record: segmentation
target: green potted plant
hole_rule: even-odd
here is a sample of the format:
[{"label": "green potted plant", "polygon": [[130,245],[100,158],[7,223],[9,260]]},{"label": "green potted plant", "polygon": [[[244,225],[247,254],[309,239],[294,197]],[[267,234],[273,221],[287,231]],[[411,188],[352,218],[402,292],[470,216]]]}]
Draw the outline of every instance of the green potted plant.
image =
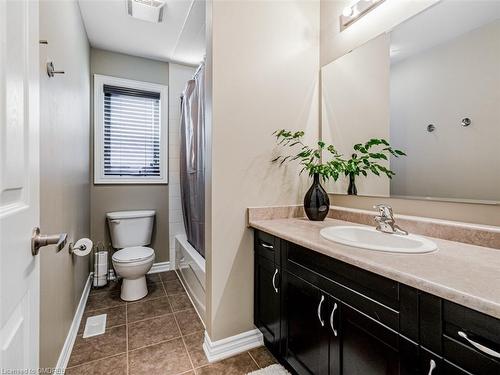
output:
[{"label": "green potted plant", "polygon": [[350,159],[346,160],[344,173],[349,179],[349,185],[347,193],[350,195],[357,195],[357,189],[355,183],[356,177],[362,175],[367,177],[370,172],[378,176],[385,174],[390,180],[395,174],[394,172],[379,163],[383,160],[387,160],[390,155],[397,157],[407,155],[402,151],[397,149],[393,149],[387,141],[383,139],[373,138],[363,144],[360,143],[353,146],[354,151],[359,152],[352,154]]},{"label": "green potted plant", "polygon": [[[299,175],[306,171],[314,181],[304,197],[304,210],[309,219],[315,221],[323,221],[329,212],[329,200],[328,195],[321,185],[320,178],[324,181],[332,179],[336,182],[341,175],[349,176],[349,183],[348,194],[357,195],[357,190],[355,183],[355,178],[360,175],[367,176],[372,173],[378,176],[385,174],[390,180],[395,173],[379,163],[383,160],[388,160],[388,156],[392,155],[396,157],[406,155],[403,151],[392,148],[386,140],[373,138],[363,144],[357,144],[352,147],[358,153],[353,153],[350,159],[345,159],[338,152],[333,145],[328,145],[322,141],[318,141],[314,147],[304,144],[303,140],[304,132],[281,129],[273,133],[279,146],[294,149],[294,153],[290,155],[279,155],[271,161],[280,165],[296,160],[302,168]],[[323,152],[328,152],[327,156],[323,157]]]},{"label": "green potted plant", "polygon": [[[320,221],[324,220],[328,213],[330,204],[328,195],[321,185],[320,181],[320,177],[325,181],[332,179],[335,181],[341,176],[345,169],[345,162],[335,149],[333,145],[326,145],[323,141],[318,141],[314,148],[303,143],[304,131],[298,131],[294,132],[282,129],[273,133],[276,137],[278,145],[295,149],[295,154],[289,155],[280,155],[271,161],[280,165],[280,166],[287,162],[296,161],[302,166],[300,173],[301,175],[305,170],[313,179],[313,183],[307,192],[304,198],[304,209],[308,218],[313,221]],[[327,151],[331,159],[322,161],[322,155],[323,151]]]}]

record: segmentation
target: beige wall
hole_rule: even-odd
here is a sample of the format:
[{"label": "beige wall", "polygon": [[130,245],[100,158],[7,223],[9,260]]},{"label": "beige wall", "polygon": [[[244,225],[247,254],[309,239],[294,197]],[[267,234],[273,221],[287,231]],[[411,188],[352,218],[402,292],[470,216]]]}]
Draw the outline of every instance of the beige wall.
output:
[{"label": "beige wall", "polygon": [[319,75],[319,1],[268,1],[262,2],[230,1],[216,1],[208,5],[208,25],[207,78],[209,112],[208,127],[209,136],[207,178],[207,330],[212,340],[218,340],[253,328],[253,232],[245,226],[246,207],[257,205],[292,204],[300,203],[307,188],[307,178],[299,179],[297,166],[293,165],[281,169],[270,163],[275,142],[271,134],[277,128],[304,129],[311,139],[317,137],[319,129],[318,79]]},{"label": "beige wall", "polygon": [[[391,88],[390,92],[391,118],[391,143],[404,151],[409,156],[392,160],[392,168],[396,174],[391,183],[391,194],[396,196],[435,197],[454,199],[471,199],[487,201],[500,201],[500,169],[498,165],[497,151],[500,138],[500,69],[500,21],[495,21],[391,65]],[[462,117],[470,117],[474,123],[465,129],[459,125]],[[436,131],[429,133],[424,129],[430,122],[436,126]],[[464,178],[464,171],[473,171],[474,178]]]},{"label": "beige wall", "polygon": [[[40,45],[40,144],[40,176],[41,228],[43,233],[54,233],[67,232],[69,242],[89,235],[89,93],[89,46],[76,1],[40,1],[40,39],[47,39],[48,45]],[[40,304],[40,367],[54,367],[64,343],[89,272],[88,257],[82,258],[70,256],[67,247],[58,254],[52,246],[41,250]],[[48,78],[45,69],[45,63],[49,60],[53,60],[57,69],[64,70],[66,74]]]},{"label": "beige wall", "polygon": [[[339,152],[347,157],[354,153],[353,145],[366,142],[372,138],[378,138],[389,139],[389,123],[390,119],[389,100],[389,69],[390,65],[389,54],[389,34],[383,34],[369,42],[323,67],[321,71],[322,115],[322,139],[329,144],[333,144]],[[367,194],[379,196],[389,196],[390,190],[390,180],[372,174],[365,177],[361,175],[356,180],[357,191],[359,195]],[[349,178],[343,176],[336,182],[331,182],[325,185],[327,191],[337,193],[347,193]],[[380,164],[389,167],[389,163],[382,160]]]},{"label": "beige wall", "polygon": [[186,234],[185,230],[181,202],[180,177],[180,98],[183,91],[188,80],[191,80],[196,68],[189,66],[171,63],[169,65],[169,241],[171,265],[173,269],[173,261],[175,261],[175,236],[181,234]]},{"label": "beige wall", "polygon": [[[156,209],[156,218],[152,242],[152,246],[155,250],[156,256],[155,262],[169,261],[169,241],[168,230],[169,226],[168,211],[168,196],[169,192],[168,185],[128,185],[94,185],[92,176],[90,189],[91,197],[91,237],[94,242],[102,241],[110,248],[109,233],[105,218],[106,212],[125,210],[148,209]],[[156,61],[92,48],[90,57],[91,71],[91,85],[93,80],[93,74],[98,74],[168,85],[169,79],[169,63]],[[93,155],[91,151],[91,160],[93,163]],[[93,122],[93,114],[90,122]]]},{"label": "beige wall", "polygon": [[[341,33],[338,20],[343,8],[351,2],[347,0],[337,1],[321,0],[321,34],[320,61],[323,66],[386,31],[391,29],[400,23],[436,3],[437,0],[403,1],[386,1],[360,20],[353,24]],[[493,225],[500,225],[500,207],[474,204],[447,203],[441,202],[431,202],[419,200],[407,200],[387,198],[383,198],[384,202],[392,205],[397,213],[454,220]],[[372,209],[373,204],[380,203],[381,198],[340,196],[331,196],[331,204],[342,206],[365,209]]]}]

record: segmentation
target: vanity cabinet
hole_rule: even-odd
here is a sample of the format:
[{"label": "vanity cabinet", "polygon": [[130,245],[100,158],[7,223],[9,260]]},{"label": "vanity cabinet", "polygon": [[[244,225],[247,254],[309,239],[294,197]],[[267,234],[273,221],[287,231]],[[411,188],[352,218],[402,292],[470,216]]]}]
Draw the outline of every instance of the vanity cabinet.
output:
[{"label": "vanity cabinet", "polygon": [[444,366],[448,369],[446,373],[468,373],[460,371],[457,367],[474,374],[483,375],[500,374],[500,320],[494,318],[451,302],[425,294],[420,295],[421,345],[445,359]]},{"label": "vanity cabinet", "polygon": [[281,281],[280,240],[263,232],[258,232],[255,237],[254,286],[254,324],[259,328],[263,335],[267,347],[276,355],[280,353],[281,339]]},{"label": "vanity cabinet", "polygon": [[418,375],[459,375],[463,374],[500,375],[500,360],[494,356],[500,352],[500,320],[493,318],[378,275],[358,268],[260,231],[255,232],[255,324],[263,333],[266,345],[283,364],[296,374],[321,375]]},{"label": "vanity cabinet", "polygon": [[402,337],[396,332],[382,325],[358,310],[341,301],[325,291],[285,270],[284,277],[284,334],[286,338],[284,346],[284,359],[299,374],[362,375],[366,374],[377,375],[419,374],[418,345]]},{"label": "vanity cabinet", "polygon": [[318,288],[287,272],[284,277],[285,291],[285,304],[284,309],[285,317],[284,326],[286,339],[284,343],[284,355],[287,362],[300,374],[308,374],[329,375],[329,347],[334,344],[331,339],[328,325],[322,315],[327,314],[332,302],[328,296]]}]

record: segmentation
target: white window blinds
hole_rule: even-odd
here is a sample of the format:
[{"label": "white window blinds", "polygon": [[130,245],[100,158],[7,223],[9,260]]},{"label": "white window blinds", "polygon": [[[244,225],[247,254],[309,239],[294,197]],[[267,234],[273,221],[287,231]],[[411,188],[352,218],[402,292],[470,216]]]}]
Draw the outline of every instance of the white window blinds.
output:
[{"label": "white window blinds", "polygon": [[160,93],[103,84],[103,107],[104,120],[103,129],[103,173],[105,177],[117,178],[122,177],[159,177],[161,172],[160,163],[160,141],[161,137],[160,114]]}]

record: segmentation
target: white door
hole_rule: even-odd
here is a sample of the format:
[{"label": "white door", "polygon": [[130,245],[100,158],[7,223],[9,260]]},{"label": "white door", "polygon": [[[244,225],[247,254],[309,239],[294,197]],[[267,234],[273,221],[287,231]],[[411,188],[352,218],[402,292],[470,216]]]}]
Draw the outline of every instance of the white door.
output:
[{"label": "white door", "polygon": [[0,368],[1,373],[12,373],[9,369],[38,369],[39,326],[39,257],[33,256],[30,248],[31,232],[39,221],[39,90],[38,85],[39,77],[38,2],[27,0],[0,0]]}]

